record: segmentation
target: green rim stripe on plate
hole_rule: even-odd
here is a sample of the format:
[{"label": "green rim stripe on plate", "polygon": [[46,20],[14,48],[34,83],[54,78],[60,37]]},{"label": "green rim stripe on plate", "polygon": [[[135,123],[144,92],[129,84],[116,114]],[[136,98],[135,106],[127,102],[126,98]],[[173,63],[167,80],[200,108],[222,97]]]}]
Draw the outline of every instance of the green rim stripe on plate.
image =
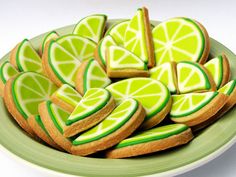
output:
[{"label": "green rim stripe on plate", "polygon": [[41,128],[47,135],[50,139],[51,139],[51,138],[43,123],[40,116],[38,115],[36,115],[35,118],[36,121]]},{"label": "green rim stripe on plate", "polygon": [[206,89],[210,89],[211,87],[211,85],[208,77],[205,71],[196,63],[188,61],[182,61],[178,63],[184,63],[188,64],[193,65],[199,69],[200,70],[201,70],[205,79],[206,83],[205,85]]},{"label": "green rim stripe on plate", "polygon": [[87,64],[83,78],[83,88],[84,86],[83,91],[85,94],[87,90],[87,77],[89,68],[91,64],[94,60],[92,58],[89,62],[88,60],[88,64]]},{"label": "green rim stripe on plate", "polygon": [[[125,147],[135,145],[149,142],[163,139],[168,138],[171,136],[179,134],[183,132],[188,129],[188,126],[183,126],[179,128],[169,132],[157,135],[156,136],[154,132],[153,135],[146,136],[142,139],[143,138],[140,138],[137,140],[132,141],[132,136],[129,138],[122,141],[117,145],[115,147],[116,149]],[[141,131],[140,135],[142,133]],[[185,124],[180,124],[183,125]],[[152,130],[151,128],[150,130]]]},{"label": "green rim stripe on plate", "polygon": [[19,59],[19,52],[23,44],[28,41],[28,39],[24,39],[19,45],[16,53],[16,62],[17,66],[20,71],[24,71],[22,67],[21,66]]},{"label": "green rim stripe on plate", "polygon": [[177,116],[170,114],[172,118],[181,118],[185,116],[187,116],[193,113],[194,113],[202,108],[206,105],[210,103],[219,93],[218,92],[214,92],[214,93],[209,99],[204,102],[198,107],[197,107],[189,112],[188,113],[184,113],[180,115]]},{"label": "green rim stripe on plate", "polygon": [[79,141],[74,140],[73,143],[73,145],[79,145],[84,144],[98,140],[110,134],[111,134],[120,128],[131,118],[138,108],[138,102],[134,99],[136,104],[135,107],[130,113],[127,117],[127,118],[120,122],[119,123],[117,126],[112,129],[111,129],[108,131],[93,138],[85,140]]}]

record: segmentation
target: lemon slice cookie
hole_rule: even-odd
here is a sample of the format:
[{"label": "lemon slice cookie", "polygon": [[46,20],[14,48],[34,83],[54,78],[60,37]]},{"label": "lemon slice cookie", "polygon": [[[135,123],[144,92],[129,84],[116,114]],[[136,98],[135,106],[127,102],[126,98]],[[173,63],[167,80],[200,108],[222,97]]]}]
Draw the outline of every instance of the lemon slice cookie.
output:
[{"label": "lemon slice cookie", "polygon": [[189,127],[183,124],[170,124],[172,125],[167,125],[155,128],[142,132],[140,132],[122,141],[112,149],[107,151],[106,153],[106,157],[109,158],[123,158],[130,157],[147,154],[164,150],[177,146],[185,144],[189,142],[193,137],[191,130]]},{"label": "lemon slice cookie", "polygon": [[71,148],[72,154],[84,156],[106,149],[115,145],[133,133],[140,125],[144,119],[145,115],[145,111],[139,102],[133,99],[126,99],[119,105],[115,108],[111,114],[100,123],[96,126],[84,133],[78,136],[73,142],[73,147]]}]

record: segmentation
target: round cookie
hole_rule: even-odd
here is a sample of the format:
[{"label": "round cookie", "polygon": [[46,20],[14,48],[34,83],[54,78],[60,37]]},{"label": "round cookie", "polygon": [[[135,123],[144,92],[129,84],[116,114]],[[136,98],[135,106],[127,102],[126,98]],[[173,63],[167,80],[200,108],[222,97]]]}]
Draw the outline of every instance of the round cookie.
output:
[{"label": "round cookie", "polygon": [[210,40],[207,32],[205,28],[200,23],[188,18],[183,17],[173,18],[165,21],[159,24],[152,30],[152,34],[154,43],[156,66],[166,62],[173,61],[177,62],[182,61],[191,61],[200,63],[204,64],[208,57],[210,50]]},{"label": "round cookie", "polygon": [[147,154],[164,150],[181,145],[185,144],[192,140],[193,136],[190,128],[187,126],[183,124],[170,124],[172,125],[167,125],[160,127],[155,128],[142,132],[140,132],[122,141],[112,149],[107,151],[106,153],[106,157],[109,158],[123,158],[130,157]]},{"label": "round cookie", "polygon": [[229,62],[226,56],[227,55],[222,54],[217,57],[210,60],[206,63],[205,62],[204,66],[209,72],[213,78],[216,84],[217,89],[221,88],[223,86],[229,81],[230,77],[230,67]]},{"label": "round cookie", "polygon": [[6,61],[2,63],[0,67],[0,96],[3,96],[4,88],[5,84],[7,81],[8,80],[13,77],[17,75],[19,72],[13,65],[8,62],[10,61]]},{"label": "round cookie", "polygon": [[55,104],[56,104],[63,109],[69,112],[73,112],[74,109],[79,102],[82,98],[82,96],[73,88],[71,86],[67,84],[63,84],[57,91],[55,91],[51,97],[51,101]]},{"label": "round cookie", "polygon": [[23,41],[16,45],[16,47],[11,51],[10,56],[10,63],[20,71],[33,71],[38,73],[43,74],[42,62],[41,58],[34,48],[32,46],[29,40],[28,39],[24,39]]},{"label": "round cookie", "polygon": [[155,65],[154,50],[153,42],[152,37],[151,27],[147,8],[143,7],[138,9],[135,15],[130,21],[126,30],[124,40],[124,47],[136,55],[145,62],[148,66],[148,67],[152,67]]},{"label": "round cookie", "polygon": [[216,91],[216,86],[214,81],[212,77],[205,68],[201,65],[200,64],[188,61],[182,61],[177,64],[176,69],[177,75],[178,93],[182,93],[199,92],[212,91]]},{"label": "round cookie", "polygon": [[122,47],[118,46],[109,46],[111,47],[107,48],[106,62],[107,66],[107,75],[111,78],[121,78],[140,77],[145,77],[149,76],[148,67],[147,69],[147,64],[134,54],[132,53],[128,50]]},{"label": "round cookie", "polygon": [[108,116],[112,111],[115,107],[116,105],[114,100],[110,93],[106,89],[96,88],[92,88],[87,91],[83,97],[74,110],[68,118],[66,122],[67,127],[65,128],[64,132],[64,136],[67,137],[71,137],[92,127],[100,122]]},{"label": "round cookie", "polygon": [[119,81],[108,86],[107,88],[112,94],[114,98],[118,104],[122,101],[128,98],[133,98],[137,100],[141,103],[145,110],[147,115],[144,122],[142,123],[141,128],[144,129],[148,129],[153,127],[158,124],[164,119],[171,109],[172,101],[170,93],[166,86],[159,81],[149,78],[143,78],[139,77],[141,78],[133,78],[120,81]]},{"label": "round cookie", "polygon": [[104,88],[110,84],[111,82],[111,81],[104,70],[103,69],[98,63],[96,60],[92,59],[82,62],[78,69],[76,79],[76,88],[78,92],[82,95],[84,95],[88,89],[89,90],[91,88]]},{"label": "round cookie", "polygon": [[105,30],[107,18],[107,16],[103,14],[94,14],[96,15],[92,15],[85,17],[77,23],[73,31],[73,34],[77,34],[79,35],[90,39],[97,43],[98,43],[103,36]]},{"label": "round cookie", "polygon": [[56,149],[61,150],[61,148],[53,141],[45,128],[39,115],[35,115],[37,116],[31,116],[27,119],[28,123],[37,136],[45,142],[52,147]]},{"label": "round cookie", "polygon": [[141,124],[145,117],[145,111],[139,102],[133,99],[126,99],[119,105],[115,108],[111,114],[100,123],[96,126],[84,133],[80,135],[73,141],[73,145],[74,145],[71,149],[72,154],[84,156],[95,153],[95,152],[107,149],[115,145],[133,133]]},{"label": "round cookie", "polygon": [[50,101],[46,101],[42,103],[41,103],[38,108],[39,114],[46,129],[50,136],[56,144],[57,144],[63,149],[68,152],[72,152],[71,151],[72,142],[73,140],[69,138],[65,138],[63,135],[64,130],[66,126],[66,124],[65,123],[70,114],[69,113],[58,106],[54,104]]},{"label": "round cookie", "polygon": [[22,128],[31,135],[35,135],[31,128],[28,124],[27,120],[30,116],[34,115],[38,115],[38,105],[45,100],[47,100],[50,96],[57,88],[49,79],[42,75],[37,73],[31,72],[24,72],[17,75],[17,76],[13,78],[8,80],[5,86],[4,93],[4,101],[7,108],[13,117]]},{"label": "round cookie", "polygon": [[215,92],[205,92],[203,93],[191,93],[179,95],[174,95],[172,96],[173,100],[172,109],[171,107],[170,116],[171,120],[177,123],[182,123],[192,127],[192,126],[196,126],[207,121],[208,120],[213,116],[226,104],[228,98],[229,97],[221,93]]},{"label": "round cookie", "polygon": [[59,38],[59,36],[57,32],[56,31],[52,31],[50,32],[44,36],[43,41],[42,39],[42,44],[40,46],[39,50],[39,54],[42,55],[45,47],[46,46],[46,42],[47,43],[58,38]]}]

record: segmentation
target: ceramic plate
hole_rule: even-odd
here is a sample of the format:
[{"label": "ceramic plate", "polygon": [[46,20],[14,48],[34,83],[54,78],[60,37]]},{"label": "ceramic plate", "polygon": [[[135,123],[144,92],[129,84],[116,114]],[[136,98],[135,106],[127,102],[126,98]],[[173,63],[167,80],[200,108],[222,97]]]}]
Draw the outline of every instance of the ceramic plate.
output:
[{"label": "ceramic plate", "polygon": [[[126,159],[114,159],[91,158],[75,156],[62,152],[60,152],[37,142],[26,135],[8,113],[1,98],[0,103],[0,144],[13,154],[29,162],[44,168],[58,172],[67,174],[85,176],[127,176],[154,175],[176,175],[201,165],[207,162],[225,151],[229,146],[233,144],[236,136],[236,117],[236,109],[234,108],[218,121],[198,134],[193,141],[187,145],[170,150],[139,157]],[[211,48],[210,57],[217,56],[223,52],[228,56],[232,70],[232,78],[236,78],[236,56],[231,51],[215,40],[211,38]],[[72,32],[74,25],[72,25],[55,30],[60,34],[67,34]],[[44,35],[40,35],[32,39],[31,41],[36,48],[38,48]],[[9,58],[9,54],[8,54],[2,58],[2,61]],[[112,20],[108,22],[110,25],[119,20]],[[157,22],[153,22],[153,24],[157,24]]]}]

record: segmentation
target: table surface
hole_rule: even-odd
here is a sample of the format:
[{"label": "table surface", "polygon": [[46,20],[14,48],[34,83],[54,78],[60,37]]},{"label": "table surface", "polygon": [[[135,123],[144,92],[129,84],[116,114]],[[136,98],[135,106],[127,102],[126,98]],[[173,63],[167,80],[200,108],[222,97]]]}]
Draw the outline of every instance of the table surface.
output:
[{"label": "table surface", "polygon": [[[0,0],[0,20],[1,24],[0,31],[0,56],[4,55],[8,52],[20,41],[25,38],[31,38],[39,34],[64,26],[75,23],[83,17],[90,14],[99,13],[107,14],[110,19],[115,18],[129,18],[133,16],[138,7],[146,6],[149,10],[150,19],[161,21],[172,17],[181,16],[185,16],[193,18],[201,22],[206,28],[211,36],[222,43],[234,52],[236,53],[236,13],[235,9],[236,1],[226,0],[220,2],[211,0],[206,1],[202,0],[195,1],[181,0],[176,1],[166,0],[141,0],[133,1],[121,0],[117,1],[113,0],[88,0],[84,1],[80,0],[72,0],[68,1],[58,0],[36,0],[38,1],[23,0],[19,1],[15,0],[10,0],[6,1]],[[235,176],[236,172],[235,163],[236,165],[236,144],[222,155],[209,163],[203,166],[179,176],[186,177],[197,177],[201,176],[216,177],[220,176],[231,177]],[[47,177],[52,177],[52,175],[46,172],[25,164],[21,161],[17,160],[0,148],[0,158],[1,174],[4,174],[10,177]]]}]

